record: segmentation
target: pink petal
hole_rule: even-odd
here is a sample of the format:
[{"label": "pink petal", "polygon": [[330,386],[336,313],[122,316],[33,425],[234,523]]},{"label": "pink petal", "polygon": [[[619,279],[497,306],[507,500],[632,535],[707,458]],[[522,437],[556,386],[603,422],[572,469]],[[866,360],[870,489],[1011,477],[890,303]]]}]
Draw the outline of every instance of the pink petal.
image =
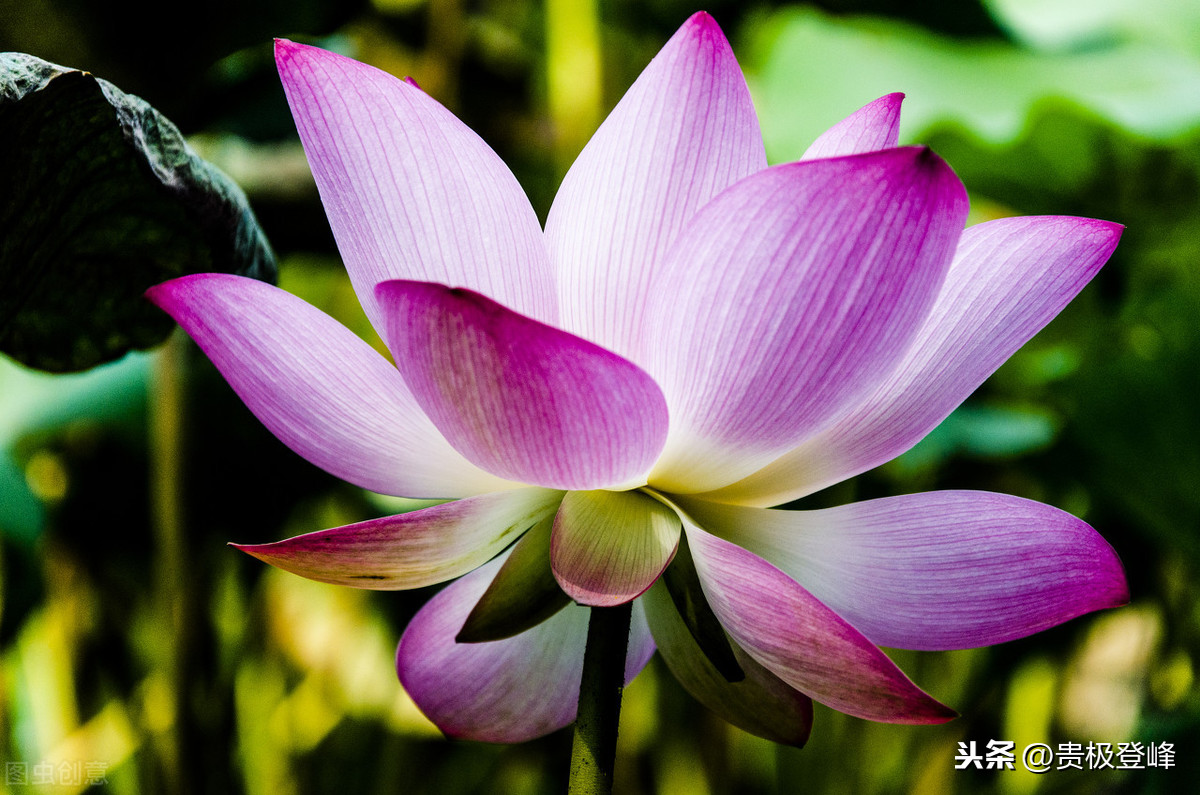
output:
[{"label": "pink petal", "polygon": [[398,372],[383,357],[339,323],[295,296],[256,280],[221,274],[199,274],[176,279],[149,289],[147,296],[172,316],[192,336],[259,420],[296,453],[341,479],[378,492],[413,497],[456,497],[512,486],[478,469],[453,450],[417,405]]},{"label": "pink petal", "polygon": [[926,148],[904,148],[848,157],[815,160],[775,167],[743,180],[707,205],[672,248],[672,255],[653,287],[644,359],[666,394],[671,413],[671,437],[651,480],[655,486],[671,492],[703,491],[731,483],[762,467],[820,427],[877,382],[903,352],[929,308],[944,277],[967,212],[966,192],[952,170]]},{"label": "pink petal", "polygon": [[[454,639],[470,611],[484,592],[507,556],[502,556],[443,589],[419,611],[405,631],[397,650],[397,670],[401,682],[425,715],[450,737],[501,743],[514,743],[536,738],[568,725],[575,719],[587,633],[588,609],[571,604],[543,623],[512,638],[484,643],[456,643]],[[642,607],[635,601],[626,666],[626,681],[630,682],[647,663],[654,650]]]},{"label": "pink petal", "polygon": [[314,532],[273,543],[234,546],[274,566],[309,579],[354,587],[381,590],[409,589],[434,584],[457,577],[487,562],[542,518],[552,515],[563,494],[543,489],[517,489],[458,500],[407,513]]},{"label": "pink petal", "polygon": [[690,18],[655,57],[596,133],[565,177],[546,222],[546,241],[558,278],[563,327],[627,357],[637,348],[643,307],[652,271],[659,266],[674,238],[707,201],[736,180],[767,167],[764,149],[751,99],[737,62],[721,30],[708,14],[700,12]]},{"label": "pink petal", "polygon": [[806,151],[800,160],[832,157],[869,152],[895,147],[899,137],[900,109],[904,94],[892,93],[871,102],[825,132]]},{"label": "pink petal", "polygon": [[394,281],[381,284],[376,291],[389,319],[388,338],[399,368],[423,409],[455,448],[474,463],[500,476],[554,488],[581,489],[641,484],[662,447],[667,427],[666,405],[657,384],[636,365],[585,340],[517,314],[476,293],[427,283]]},{"label": "pink petal", "polygon": [[849,715],[882,722],[920,724],[945,722],[956,714],[916,687],[879,648],[788,576],[758,556],[684,521],[685,530],[703,588],[713,611],[735,643],[778,678],[817,701]]},{"label": "pink petal", "polygon": [[551,558],[554,575],[565,592],[580,604],[609,606],[629,601],[645,592],[661,574],[673,556],[680,537],[681,525],[678,516],[668,507],[644,494],[630,491],[571,491],[565,496],[555,519],[551,544]]},{"label": "pink petal", "polygon": [[982,492],[945,491],[899,496],[814,511],[788,511],[738,507],[693,500],[680,501],[692,517],[714,532],[778,566],[875,643],[891,647],[931,650],[972,648],[1024,637],[1091,611],[1127,603],[1128,591],[1121,563],[1105,540],[1084,522],[1056,508],[1012,496]]},{"label": "pink petal", "polygon": [[1051,320],[1090,280],[1113,252],[1123,228],[1110,222],[1068,217],[1022,217],[992,221],[966,229],[942,291],[905,356],[872,394],[817,435],[744,481],[710,495],[717,500],[755,505],[774,505],[789,501],[884,463],[909,449],[935,427],[1013,353]]},{"label": "pink petal", "polygon": [[337,242],[361,303],[382,337],[385,325],[373,291],[376,283],[395,278],[436,281],[477,290],[534,317],[553,323],[557,316],[553,282],[538,220],[515,177],[486,143],[422,90],[375,68],[323,50],[282,40],[276,42],[276,59],[283,85]]},{"label": "pink petal", "polygon": [[783,682],[734,644],[733,653],[747,678],[731,683],[716,670],[692,637],[662,584],[658,584],[646,594],[645,601],[647,618],[657,646],[672,673],[697,700],[729,722],[758,736],[777,742],[800,747],[804,745],[810,733],[813,716],[812,700]]}]

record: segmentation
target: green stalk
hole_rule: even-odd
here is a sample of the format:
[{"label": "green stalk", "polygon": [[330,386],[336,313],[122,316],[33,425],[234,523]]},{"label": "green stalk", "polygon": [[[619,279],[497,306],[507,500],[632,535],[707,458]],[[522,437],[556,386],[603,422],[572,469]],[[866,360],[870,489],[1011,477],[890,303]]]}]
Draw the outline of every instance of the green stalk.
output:
[{"label": "green stalk", "polygon": [[546,44],[546,75],[548,108],[553,127],[555,163],[559,179],[563,176],[580,151],[599,125],[603,112],[601,29],[598,0],[548,0],[545,6]]},{"label": "green stalk", "polygon": [[631,602],[614,607],[591,607],[577,716],[575,726],[568,791],[569,795],[609,795],[613,788],[616,747],[632,608]]},{"label": "green stalk", "polygon": [[170,645],[165,651],[174,716],[163,750],[164,790],[172,795],[186,795],[193,791],[199,766],[196,762],[197,739],[191,735],[189,694],[194,640],[194,627],[198,617],[191,583],[187,570],[182,487],[183,481],[183,417],[185,410],[187,341],[177,329],[155,355],[150,396],[150,452],[152,467],[151,498],[156,549],[157,599],[163,614],[164,643]]}]

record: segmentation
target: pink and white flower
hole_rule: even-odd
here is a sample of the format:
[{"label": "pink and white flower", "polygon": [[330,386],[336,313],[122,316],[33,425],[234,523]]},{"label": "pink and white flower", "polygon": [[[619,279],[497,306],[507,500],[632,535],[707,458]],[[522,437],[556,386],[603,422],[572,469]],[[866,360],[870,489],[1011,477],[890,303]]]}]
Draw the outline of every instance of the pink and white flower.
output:
[{"label": "pink and white flower", "polygon": [[865,719],[906,723],[944,722],[955,714],[912,683],[878,647],[956,649],[1004,642],[1128,600],[1123,570],[1112,548],[1087,524],[1052,507],[1002,494],[963,491],[914,494],[810,512],[769,509],[886,462],[914,445],[1071,300],[1115,250],[1121,226],[1070,216],[1005,218],[964,229],[968,196],[954,172],[926,147],[896,147],[901,95],[877,99],[825,133],[799,162],[768,167],[752,101],[729,45],[712,18],[700,12],[682,27],[636,81],[567,173],[543,230],[514,176],[482,140],[416,86],[336,54],[281,40],[275,49],[279,71],[342,256],[366,313],[392,353],[394,365],[334,320],[278,288],[231,275],[198,274],[159,285],[148,294],[189,332],[259,419],[299,455],[351,483],[386,494],[453,499],[430,508],[242,549],[278,567],[321,581],[377,589],[413,588],[455,579],[420,611],[398,644],[398,676],[424,712],[449,735],[512,743],[556,730],[574,720],[589,606],[635,602],[626,677],[635,676],[656,649],[689,692],[734,723],[777,741],[802,744],[810,731],[813,699]]}]

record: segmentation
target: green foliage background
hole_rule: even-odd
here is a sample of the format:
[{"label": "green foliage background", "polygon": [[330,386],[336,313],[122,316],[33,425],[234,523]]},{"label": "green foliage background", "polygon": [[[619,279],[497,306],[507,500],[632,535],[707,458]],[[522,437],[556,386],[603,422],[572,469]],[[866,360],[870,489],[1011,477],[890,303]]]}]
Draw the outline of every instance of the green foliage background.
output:
[{"label": "green foliage background", "polygon": [[[809,506],[935,488],[984,488],[1035,498],[1083,516],[1114,545],[1128,569],[1133,604],[1000,647],[952,653],[893,655],[915,680],[964,716],[939,728],[869,724],[820,707],[807,749],[781,749],[731,728],[690,700],[656,660],[627,691],[618,759],[618,790],[626,793],[1167,792],[1200,778],[1200,598],[1200,8],[1187,0],[995,0],[937,4],[863,0],[781,5],[718,0],[707,5],[729,35],[750,80],[773,163],[796,157],[821,130],[883,92],[907,92],[902,141],[930,143],[958,171],[972,193],[973,221],[1010,214],[1079,214],[1119,221],[1128,227],[1116,256],[1084,294],[923,443],[899,460],[808,500]],[[260,542],[392,512],[405,506],[340,484],[292,454],[262,429],[198,352],[177,337],[160,349],[77,375],[48,376],[0,361],[0,760],[29,766],[65,763],[52,788],[0,781],[0,792],[80,792],[68,781],[71,762],[92,763],[110,793],[550,793],[564,790],[569,743],[566,732],[511,748],[444,741],[404,695],[392,671],[393,644],[430,592],[364,593],[312,583],[272,570],[225,547],[225,541]],[[504,0],[256,0],[178,5],[156,1],[0,0],[0,46],[93,72],[153,104],[244,189],[280,261],[280,283],[370,336],[342,270],[272,66],[270,39],[281,35],[335,49],[417,80],[485,138],[509,162],[543,218],[561,174],[603,115],[695,5],[678,0],[591,2]],[[1172,770],[955,771],[958,741],[1175,743]]]}]

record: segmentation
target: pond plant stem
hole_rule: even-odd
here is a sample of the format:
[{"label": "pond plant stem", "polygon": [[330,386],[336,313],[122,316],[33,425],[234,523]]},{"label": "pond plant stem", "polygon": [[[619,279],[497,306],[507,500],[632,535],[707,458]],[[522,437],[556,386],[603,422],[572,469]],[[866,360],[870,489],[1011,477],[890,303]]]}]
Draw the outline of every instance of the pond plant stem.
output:
[{"label": "pond plant stem", "polygon": [[569,795],[607,795],[612,794],[619,719],[625,676],[625,668],[632,609],[631,602],[613,607],[591,607],[577,714],[575,723],[568,791]]},{"label": "pond plant stem", "polygon": [[149,407],[150,413],[151,498],[156,554],[156,597],[160,609],[164,658],[161,662],[166,671],[171,698],[171,725],[162,738],[162,791],[168,795],[191,795],[199,781],[198,744],[190,720],[190,689],[193,672],[195,628],[200,617],[189,573],[183,499],[183,443],[187,394],[186,379],[188,341],[176,330],[155,355]]}]

